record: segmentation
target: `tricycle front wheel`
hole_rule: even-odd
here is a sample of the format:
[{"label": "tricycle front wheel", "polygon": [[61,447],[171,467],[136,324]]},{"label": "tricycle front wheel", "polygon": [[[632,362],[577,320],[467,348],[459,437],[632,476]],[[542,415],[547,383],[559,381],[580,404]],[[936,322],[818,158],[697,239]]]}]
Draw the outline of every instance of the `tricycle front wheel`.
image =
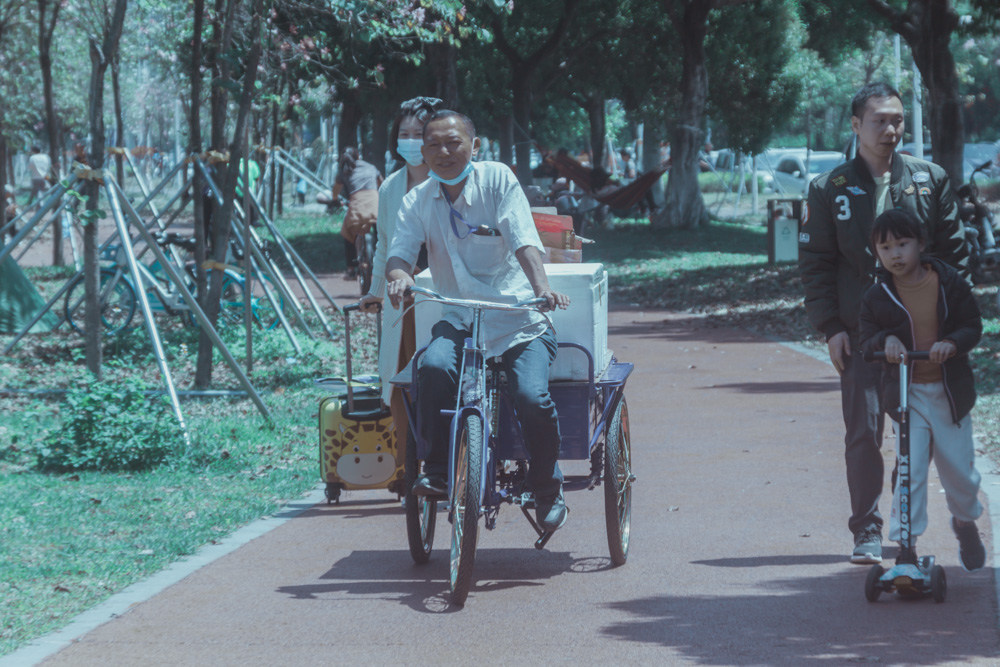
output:
[{"label": "tricycle front wheel", "polygon": [[456,449],[454,485],[451,502],[452,510],[452,532],[450,566],[450,586],[452,603],[463,607],[472,584],[472,576],[478,533],[478,524],[481,501],[480,477],[484,447],[484,432],[482,419],[477,413],[464,415]]},{"label": "tricycle front wheel", "polygon": [[606,521],[608,542],[611,560],[615,566],[623,565],[627,560],[629,551],[632,484],[634,480],[631,467],[630,433],[628,411],[626,400],[622,396],[605,435],[604,480],[604,490]]}]

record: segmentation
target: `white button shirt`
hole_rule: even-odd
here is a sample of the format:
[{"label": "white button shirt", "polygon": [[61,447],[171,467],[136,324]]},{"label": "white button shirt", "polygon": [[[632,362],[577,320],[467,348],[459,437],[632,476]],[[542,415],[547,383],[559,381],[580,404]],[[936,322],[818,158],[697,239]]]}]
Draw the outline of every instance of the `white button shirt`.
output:
[{"label": "white button shirt", "polygon": [[[470,234],[459,240],[450,223],[449,206],[439,183],[430,179],[412,189],[403,199],[389,253],[411,265],[416,261],[422,242],[427,245],[428,259],[436,290],[445,297],[512,303],[532,298],[534,292],[515,255],[518,249],[531,245],[542,252],[543,248],[532,218],[529,204],[514,174],[506,165],[496,162],[473,162],[473,169],[453,207],[473,226],[485,225],[500,230],[500,236],[483,236]],[[497,356],[514,346],[531,340],[542,334],[549,324],[545,316],[536,311],[513,312],[485,311],[484,321],[487,356]],[[471,312],[466,308],[443,307],[443,319],[460,330],[471,330]],[[468,228],[457,220],[460,235],[465,235]]]}]

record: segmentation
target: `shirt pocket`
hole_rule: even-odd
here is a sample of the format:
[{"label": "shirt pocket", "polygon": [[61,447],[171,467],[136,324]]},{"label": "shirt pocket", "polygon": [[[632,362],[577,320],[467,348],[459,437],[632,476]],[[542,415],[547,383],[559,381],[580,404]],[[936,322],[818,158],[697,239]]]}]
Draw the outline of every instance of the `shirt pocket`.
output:
[{"label": "shirt pocket", "polygon": [[465,246],[465,254],[467,266],[471,274],[489,284],[505,262],[507,252],[507,246],[502,236],[486,236],[471,234],[458,243]]}]

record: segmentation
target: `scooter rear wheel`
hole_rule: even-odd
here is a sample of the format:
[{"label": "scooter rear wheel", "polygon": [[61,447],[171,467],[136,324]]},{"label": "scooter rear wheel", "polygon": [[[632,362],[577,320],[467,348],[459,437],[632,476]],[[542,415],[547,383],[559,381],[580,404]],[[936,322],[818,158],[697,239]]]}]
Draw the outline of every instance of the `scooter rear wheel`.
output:
[{"label": "scooter rear wheel", "polygon": [[930,579],[932,596],[935,602],[940,603],[945,601],[947,590],[947,583],[944,568],[939,565],[935,565],[931,570]]},{"label": "scooter rear wheel", "polygon": [[882,585],[880,580],[886,570],[880,565],[873,565],[867,576],[865,584],[865,597],[870,602],[876,602],[879,598],[882,591]]}]

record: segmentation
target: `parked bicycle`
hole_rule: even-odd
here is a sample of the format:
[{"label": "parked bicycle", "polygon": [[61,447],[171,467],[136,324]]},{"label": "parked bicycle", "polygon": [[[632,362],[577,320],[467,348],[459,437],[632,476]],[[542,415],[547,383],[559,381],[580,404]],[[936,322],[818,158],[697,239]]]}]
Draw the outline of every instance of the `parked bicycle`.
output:
[{"label": "parked bicycle", "polygon": [[[137,309],[138,292],[126,260],[125,252],[121,245],[109,244],[102,250],[100,258],[106,264],[101,267],[99,276],[101,319],[105,335],[114,335],[129,327]],[[153,313],[179,317],[185,326],[197,324],[195,318],[176,285],[169,278],[165,270],[156,262],[147,266],[139,261],[138,270]],[[242,322],[244,317],[246,280],[241,272],[226,266],[220,301],[220,321],[235,323]],[[264,280],[282,309],[284,304],[279,293],[268,277],[255,273],[251,309],[254,320],[263,328],[270,329],[278,325],[279,318],[259,282]],[[65,317],[73,329],[82,333],[84,329],[85,295],[84,277],[82,273],[67,290],[64,305]],[[173,246],[187,253],[194,252],[195,238],[172,233],[164,233],[156,236],[158,245],[163,248]],[[187,261],[178,273],[186,278],[185,286],[197,299],[197,286],[194,261]],[[238,257],[234,243],[231,239],[231,252]]]},{"label": "parked bicycle", "polygon": [[376,226],[371,226],[369,229],[358,235],[355,241],[357,264],[357,276],[361,297],[367,295],[371,287],[373,271],[373,263],[377,238]]},{"label": "parked bicycle", "polygon": [[967,184],[963,184],[958,190],[959,206],[959,213],[965,228],[970,258],[970,270],[975,284],[1000,282],[1000,249],[996,244],[993,212],[988,204],[981,199],[976,177],[990,168],[993,161],[987,161],[974,169]]}]

